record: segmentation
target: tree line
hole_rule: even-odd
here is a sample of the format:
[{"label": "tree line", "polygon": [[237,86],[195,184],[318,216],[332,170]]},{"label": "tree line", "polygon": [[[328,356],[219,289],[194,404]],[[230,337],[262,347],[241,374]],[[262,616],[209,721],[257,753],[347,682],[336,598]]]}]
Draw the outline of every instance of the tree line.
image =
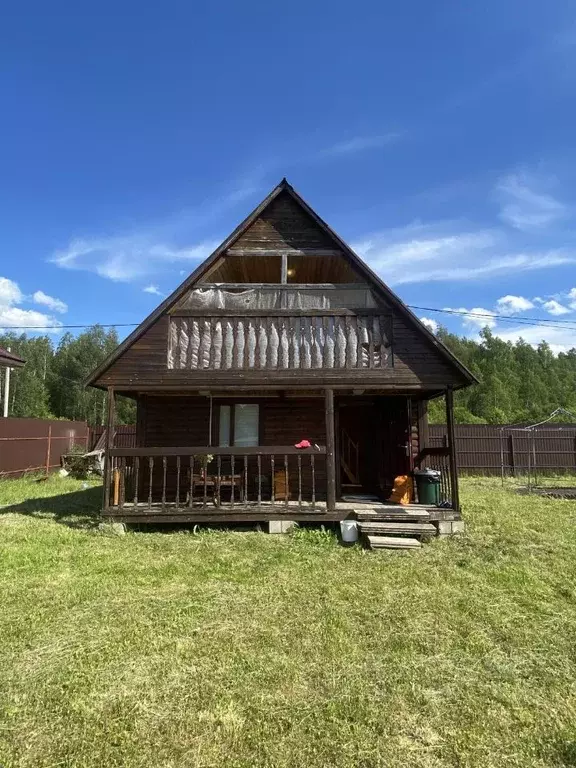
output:
[{"label": "tree line", "polygon": [[[557,407],[561,406],[576,413],[576,349],[555,355],[545,340],[535,348],[520,339],[515,343],[503,341],[486,329],[481,332],[479,340],[460,337],[440,328],[437,335],[478,378],[479,384],[455,393],[455,416],[458,423],[517,423],[534,422],[546,417]],[[13,416],[82,420],[94,425],[104,423],[106,414],[106,394],[98,389],[84,387],[83,381],[119,343],[116,331],[96,325],[75,336],[66,332],[56,345],[48,336],[31,336],[8,333],[0,335],[0,344],[27,361],[24,368],[12,370],[9,414]],[[127,398],[118,398],[118,423],[135,423],[135,402]],[[443,401],[435,400],[430,402],[430,421],[441,424],[445,419]]]},{"label": "tree line", "polygon": [[[575,338],[575,348],[555,355],[544,340],[535,348],[521,339],[514,342],[507,342],[493,335],[487,327],[481,331],[479,341],[455,335],[441,328],[436,335],[478,379],[480,383],[455,393],[455,418],[458,423],[486,423],[495,424],[534,423],[545,418],[558,407],[563,407],[576,414],[576,333]],[[444,404],[440,401],[431,401],[429,413],[431,423],[441,423],[445,421]]]},{"label": "tree line", "polygon": [[[11,332],[0,335],[0,346],[7,348],[27,362],[23,368],[12,370],[10,380],[9,415],[16,417],[55,418],[85,421],[92,425],[103,424],[106,418],[106,393],[97,389],[84,387],[84,379],[118,346],[119,340],[115,329],[106,330],[98,324],[75,336],[66,332],[56,345],[49,336],[30,336]],[[135,401],[128,398],[118,398],[117,419],[118,423],[135,423]]]}]

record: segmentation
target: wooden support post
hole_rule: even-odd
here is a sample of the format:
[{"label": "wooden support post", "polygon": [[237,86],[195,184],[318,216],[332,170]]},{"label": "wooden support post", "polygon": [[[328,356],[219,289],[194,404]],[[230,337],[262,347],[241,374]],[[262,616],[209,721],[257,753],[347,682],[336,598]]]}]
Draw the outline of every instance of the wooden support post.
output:
[{"label": "wooden support post", "polygon": [[112,464],[110,453],[113,446],[114,438],[115,414],[115,394],[113,388],[109,386],[107,396],[107,412],[104,463],[104,476],[103,499],[103,509],[106,510],[110,507],[110,496],[112,476],[111,468]]},{"label": "wooden support post", "polygon": [[454,414],[453,391],[452,387],[448,387],[445,397],[446,411],[446,417],[450,466],[450,474],[452,497],[452,505],[456,513],[460,511],[458,483],[458,474],[456,454]]},{"label": "wooden support post", "polygon": [[334,400],[334,391],[331,389],[325,389],[325,396],[326,439],[326,465],[327,487],[327,511],[334,511],[336,506],[336,475],[335,452]]},{"label": "wooden support post", "polygon": [[113,471],[113,506],[118,506],[119,502],[120,473],[118,466]]},{"label": "wooden support post", "polygon": [[48,476],[50,468],[51,452],[51,434],[52,428],[49,424],[48,431],[47,440],[46,463],[46,476]]}]

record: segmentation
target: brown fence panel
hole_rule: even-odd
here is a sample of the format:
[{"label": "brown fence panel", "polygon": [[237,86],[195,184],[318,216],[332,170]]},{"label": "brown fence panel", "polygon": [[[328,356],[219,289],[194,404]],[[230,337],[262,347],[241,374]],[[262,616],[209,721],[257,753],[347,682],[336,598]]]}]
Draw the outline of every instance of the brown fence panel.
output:
[{"label": "brown fence panel", "polygon": [[[520,428],[506,425],[456,425],[456,448],[459,470],[464,473],[490,475],[499,475],[503,472],[506,476],[523,475],[529,472],[568,473],[576,473],[576,425],[552,425],[548,424],[530,431],[524,431]],[[430,425],[429,430],[430,447],[434,448],[443,447],[447,428],[443,425]]]},{"label": "brown fence panel", "polygon": [[15,478],[29,471],[41,471],[46,472],[60,467],[61,456],[69,451],[73,445],[79,444],[84,447],[88,444],[89,436],[86,422],[36,419],[32,418],[1,418],[0,423],[0,476]]}]

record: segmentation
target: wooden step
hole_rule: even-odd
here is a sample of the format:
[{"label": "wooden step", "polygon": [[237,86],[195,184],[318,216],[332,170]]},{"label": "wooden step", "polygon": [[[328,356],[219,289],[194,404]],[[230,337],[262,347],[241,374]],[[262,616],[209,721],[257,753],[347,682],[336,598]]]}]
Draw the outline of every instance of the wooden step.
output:
[{"label": "wooden step", "polygon": [[358,527],[360,532],[364,534],[387,535],[393,535],[424,536],[428,537],[437,535],[436,527],[430,523],[422,522],[407,522],[365,521],[359,523]]},{"label": "wooden step", "polygon": [[420,541],[415,538],[390,536],[368,535],[367,539],[370,549],[414,549],[419,548],[422,546]]},{"label": "wooden step", "polygon": [[412,522],[426,522],[430,519],[430,515],[428,511],[424,509],[397,508],[385,509],[380,507],[372,510],[355,510],[357,519],[362,522],[367,521]]}]

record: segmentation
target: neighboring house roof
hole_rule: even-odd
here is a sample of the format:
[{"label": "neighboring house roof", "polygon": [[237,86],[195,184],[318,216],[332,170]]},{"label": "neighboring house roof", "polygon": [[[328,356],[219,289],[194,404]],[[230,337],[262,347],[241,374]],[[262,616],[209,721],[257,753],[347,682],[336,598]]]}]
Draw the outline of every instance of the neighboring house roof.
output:
[{"label": "neighboring house roof", "polygon": [[1,347],[0,348],[0,367],[8,367],[12,368],[21,367],[25,364],[25,361],[7,350]]},{"label": "neighboring house roof", "polygon": [[169,296],[121,343],[85,381],[86,386],[92,385],[123,353],[165,313],[171,309],[176,303],[226,252],[246,231],[275,199],[282,193],[288,193],[296,202],[334,242],[348,260],[366,279],[370,283],[376,286],[394,308],[436,347],[439,353],[448,363],[456,368],[468,383],[476,383],[477,379],[440,340],[436,337],[385,283],[315,212],[284,178],[271,192],[238,226],[205,261],[201,263],[179,287]]}]

